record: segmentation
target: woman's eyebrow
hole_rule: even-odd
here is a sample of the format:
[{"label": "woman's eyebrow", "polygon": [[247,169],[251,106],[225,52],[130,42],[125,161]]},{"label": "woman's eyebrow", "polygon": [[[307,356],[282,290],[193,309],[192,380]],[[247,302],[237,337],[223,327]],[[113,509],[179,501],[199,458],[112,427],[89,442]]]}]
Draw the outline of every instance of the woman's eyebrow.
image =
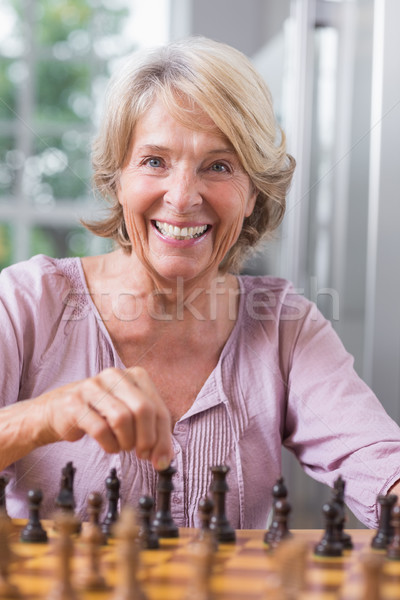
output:
[{"label": "woman's eyebrow", "polygon": [[[172,150],[169,147],[156,144],[145,144],[137,147],[136,151],[140,153],[143,152],[163,152]],[[223,147],[210,149],[205,153],[209,155],[214,154],[227,153],[231,154],[236,155],[236,153],[234,149],[228,146]]]}]

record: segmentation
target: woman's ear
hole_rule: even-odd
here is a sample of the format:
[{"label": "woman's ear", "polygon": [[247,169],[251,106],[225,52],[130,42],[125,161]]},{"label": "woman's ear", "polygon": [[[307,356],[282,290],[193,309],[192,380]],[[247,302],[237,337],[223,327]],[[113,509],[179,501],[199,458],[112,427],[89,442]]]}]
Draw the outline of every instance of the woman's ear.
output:
[{"label": "woman's ear", "polygon": [[251,187],[250,194],[245,207],[245,217],[249,217],[252,213],[254,209],[258,195],[258,192],[252,184]]}]

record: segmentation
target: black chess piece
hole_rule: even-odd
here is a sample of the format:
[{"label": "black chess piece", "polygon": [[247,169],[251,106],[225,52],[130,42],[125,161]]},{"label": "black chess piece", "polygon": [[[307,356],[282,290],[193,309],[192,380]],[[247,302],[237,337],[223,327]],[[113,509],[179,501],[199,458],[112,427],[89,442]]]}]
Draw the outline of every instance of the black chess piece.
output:
[{"label": "black chess piece", "polygon": [[269,528],[266,532],[264,536],[264,543],[270,545],[273,541],[275,536],[276,528],[278,524],[275,518],[275,507],[276,503],[280,500],[286,500],[288,493],[283,477],[278,478],[272,489],[273,503],[272,515],[271,524]]},{"label": "black chess piece", "polygon": [[174,538],[179,536],[179,531],[171,516],[170,508],[171,494],[174,489],[172,478],[176,471],[175,467],[169,466],[168,468],[158,472],[159,478],[157,487],[158,499],[158,508],[153,523],[153,527],[159,537],[164,538]]},{"label": "black chess piece", "polygon": [[274,514],[274,518],[273,527],[274,535],[272,539],[271,538],[269,544],[272,548],[276,548],[280,543],[280,542],[293,536],[289,529],[288,524],[289,516],[291,512],[291,506],[288,501],[284,498],[283,498],[276,501],[275,505]]},{"label": "black chess piece", "polygon": [[105,483],[107,491],[108,506],[106,515],[101,526],[103,533],[109,537],[113,537],[113,531],[112,531],[114,523],[118,520],[118,505],[119,499],[120,481],[116,474],[116,469],[112,468],[108,477],[106,478]]},{"label": "black chess piece", "polygon": [[210,530],[210,523],[212,515],[214,508],[214,503],[208,496],[201,499],[199,503],[200,532],[202,532]]},{"label": "black chess piece", "polygon": [[57,508],[64,512],[72,512],[75,507],[75,503],[73,491],[73,484],[75,469],[72,464],[72,462],[68,462],[66,466],[62,469],[60,486],[60,490],[55,503]]},{"label": "black chess piece", "polygon": [[[62,470],[60,488],[60,490],[55,502],[57,509],[64,513],[69,513],[74,514],[75,504],[73,488],[74,478],[76,470],[73,466],[73,462],[68,462]],[[77,518],[76,521],[76,529],[75,533],[79,533],[81,529],[81,524]]]},{"label": "black chess piece", "polygon": [[211,541],[213,549],[217,551],[218,545],[218,541],[216,537],[215,533],[210,527],[211,520],[214,508],[214,503],[208,496],[201,499],[199,503],[199,513],[200,527],[198,539],[203,540],[207,539],[210,534],[213,536]]},{"label": "black chess piece", "polygon": [[46,543],[48,539],[47,533],[42,526],[39,516],[40,507],[43,496],[41,490],[37,489],[28,491],[29,511],[29,517],[28,522],[21,532],[20,537],[21,541],[35,543]]},{"label": "black chess piece", "polygon": [[150,496],[142,496],[139,501],[138,518],[139,516],[140,527],[138,537],[142,549],[158,549],[160,545],[158,535],[151,525],[152,513],[154,505],[154,499]]},{"label": "black chess piece", "polygon": [[391,512],[393,507],[397,501],[397,496],[394,494],[390,494],[386,495],[379,495],[377,500],[381,507],[381,511],[378,529],[371,542],[371,547],[380,550],[386,550],[392,539],[394,532],[391,523]]},{"label": "black chess piece", "polygon": [[0,510],[2,514],[7,516],[8,517],[6,505],[6,496],[5,489],[7,485],[9,482],[9,478],[5,475],[1,475],[0,478]]},{"label": "black chess piece", "polygon": [[335,525],[335,530],[338,541],[341,543],[344,550],[349,550],[353,548],[353,543],[350,535],[344,531],[346,519],[344,496],[345,487],[345,483],[341,476],[339,476],[334,483],[332,501],[338,511],[338,514]]},{"label": "black chess piece", "polygon": [[210,528],[215,534],[217,541],[223,543],[232,543],[236,541],[236,536],[235,531],[231,526],[227,518],[225,510],[225,502],[226,494],[229,490],[226,480],[227,475],[230,469],[225,465],[210,467],[213,474],[213,480],[210,487],[214,504],[214,513],[211,518],[210,524]]},{"label": "black chess piece", "polygon": [[322,509],[325,522],[325,532],[322,539],[314,548],[314,554],[318,556],[331,557],[338,557],[342,556],[342,544],[337,539],[335,531],[335,522],[338,515],[338,511],[336,507],[333,503],[325,503]]},{"label": "black chess piece", "polygon": [[400,506],[396,505],[398,506],[394,506],[391,512],[391,524],[394,530],[394,534],[391,542],[388,546],[387,551],[387,558],[394,560],[400,560]]}]

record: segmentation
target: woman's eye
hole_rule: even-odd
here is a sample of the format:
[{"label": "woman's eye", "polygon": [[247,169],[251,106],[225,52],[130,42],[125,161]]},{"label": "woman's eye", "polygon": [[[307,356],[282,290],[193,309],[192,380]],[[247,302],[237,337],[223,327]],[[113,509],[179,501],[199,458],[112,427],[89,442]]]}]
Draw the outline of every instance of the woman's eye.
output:
[{"label": "woman's eye", "polygon": [[215,172],[220,173],[228,172],[229,170],[227,166],[223,163],[217,162],[218,163],[213,163],[211,166],[211,170]]},{"label": "woman's eye", "polygon": [[161,166],[161,160],[158,158],[149,158],[148,160],[147,158],[146,164],[153,168],[157,168]]}]

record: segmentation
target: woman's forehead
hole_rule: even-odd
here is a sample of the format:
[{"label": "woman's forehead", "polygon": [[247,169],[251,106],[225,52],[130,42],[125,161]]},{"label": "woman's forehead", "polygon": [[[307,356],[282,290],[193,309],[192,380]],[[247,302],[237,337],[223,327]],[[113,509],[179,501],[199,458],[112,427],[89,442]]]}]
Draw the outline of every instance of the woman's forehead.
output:
[{"label": "woman's forehead", "polygon": [[162,100],[156,98],[147,108],[138,119],[134,129],[132,142],[135,138],[144,136],[148,138],[150,144],[150,138],[155,141],[165,135],[167,130],[177,125],[183,132],[185,128],[190,132],[205,133],[209,139],[213,138],[218,145],[230,151],[234,151],[231,143],[216,125],[209,115],[198,106],[189,105],[189,107],[180,101],[179,104],[166,106]]}]

